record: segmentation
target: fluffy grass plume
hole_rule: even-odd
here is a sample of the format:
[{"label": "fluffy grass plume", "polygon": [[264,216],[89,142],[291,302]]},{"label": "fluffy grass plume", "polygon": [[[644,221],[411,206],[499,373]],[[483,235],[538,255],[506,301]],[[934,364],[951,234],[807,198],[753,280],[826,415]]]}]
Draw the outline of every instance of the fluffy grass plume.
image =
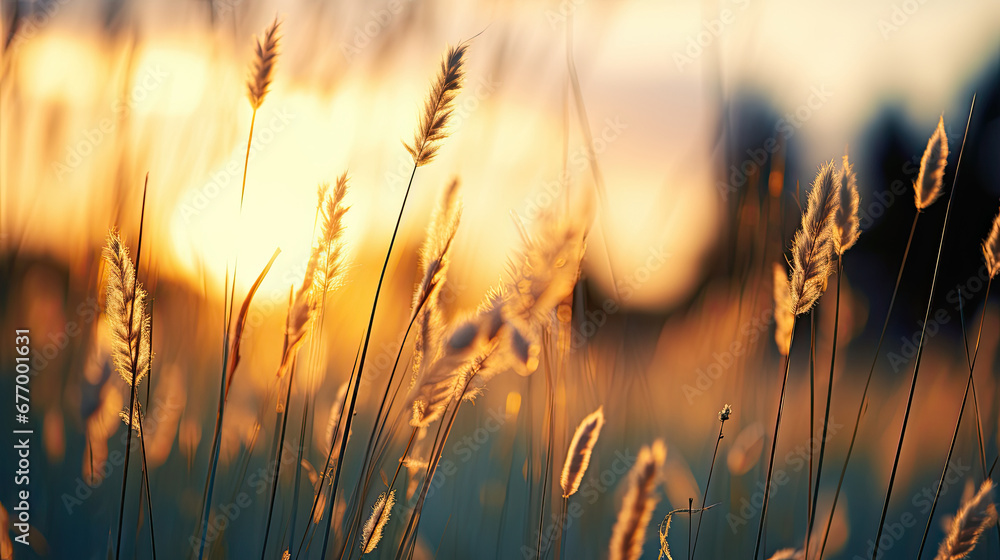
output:
[{"label": "fluffy grass plume", "polygon": [[149,332],[150,320],[145,307],[146,293],[142,285],[136,282],[136,272],[128,250],[117,233],[113,231],[108,234],[107,244],[104,249],[104,258],[108,266],[106,294],[106,317],[111,337],[111,353],[117,372],[130,386],[139,383],[146,372],[150,358]]},{"label": "fluffy grass plume", "polygon": [[416,314],[417,328],[414,343],[413,361],[414,383],[425,364],[425,358],[429,361],[437,358],[434,353],[440,340],[440,335],[444,324],[443,313],[438,297],[446,279],[452,244],[461,218],[462,206],[459,194],[459,182],[457,178],[451,181],[442,194],[429,222],[424,242],[419,253],[419,267],[421,280],[414,293],[411,313]]},{"label": "fluffy grass plume", "polygon": [[988,273],[991,279],[996,276],[1000,270],[1000,212],[994,220],[989,234],[982,244],[982,250]]},{"label": "fluffy grass plume", "polygon": [[774,263],[773,270],[773,287],[775,330],[775,341],[781,355],[788,355],[792,330],[794,326],[794,316],[792,309],[790,287],[785,267],[779,263]]},{"label": "fluffy grass plume", "polygon": [[555,308],[571,294],[579,276],[580,264],[584,251],[589,211],[573,212],[569,219],[548,211],[538,219],[531,234],[518,219],[514,219],[521,235],[523,247],[509,263],[507,278],[496,288],[490,291],[476,313],[453,322],[441,344],[434,374],[423,376],[422,390],[431,389],[441,395],[449,380],[454,394],[443,399],[418,399],[414,404],[414,426],[425,427],[430,417],[452,398],[470,400],[482,392],[482,387],[496,374],[511,369],[527,376],[537,368],[540,354],[539,331],[553,319]]},{"label": "fluffy grass plume", "polygon": [[[551,319],[555,307],[571,293],[579,275],[580,264],[584,251],[589,212],[574,212],[571,218],[563,219],[550,212],[539,219],[532,235],[518,222],[524,248],[511,262],[507,279],[501,287],[487,294],[484,302],[474,314],[452,322],[438,347],[425,341],[422,347],[421,366],[414,377],[412,427],[425,428],[439,417],[452,399],[470,399],[479,393],[481,387],[497,373],[513,368],[524,374],[532,372],[538,365],[539,344],[536,332],[540,325]],[[428,351],[437,358],[428,359]],[[470,389],[473,380],[478,385]]]},{"label": "fluffy grass plume", "polygon": [[603,406],[585,417],[578,426],[571,442],[561,475],[560,483],[563,490],[563,497],[567,498],[572,495],[578,490],[589,464],[593,449],[597,442],[604,421]]},{"label": "fluffy grass plume", "polygon": [[469,380],[481,371],[487,359],[494,354],[507,330],[499,300],[492,299],[471,316],[458,319],[452,323],[439,348],[435,350],[436,359],[422,367],[413,386],[414,397],[411,423],[413,427],[424,428],[439,418],[453,398],[463,398]]},{"label": "fluffy grass plume", "polygon": [[801,228],[796,232],[793,242],[793,267],[791,277],[791,308],[794,315],[798,316],[809,311],[826,289],[828,278],[831,272],[831,259],[833,251],[832,219],[837,210],[840,177],[835,174],[832,162],[822,165],[808,197],[808,206],[803,214]]},{"label": "fluffy grass plume", "polygon": [[968,556],[975,547],[979,538],[983,531],[993,525],[997,520],[997,511],[991,500],[991,496],[994,485],[991,480],[986,480],[974,495],[964,500],[958,512],[951,523],[947,536],[941,544],[936,560],[959,560]]},{"label": "fluffy grass plume", "polygon": [[843,159],[840,175],[839,204],[834,215],[834,242],[836,253],[841,256],[858,241],[860,233],[860,224],[859,215],[860,199],[855,172],[846,154]]},{"label": "fluffy grass plume", "polygon": [[[572,212],[567,219],[549,211],[538,219],[530,234],[520,221],[515,220],[522,238],[523,248],[511,261],[508,267],[508,278],[496,289],[489,292],[477,312],[469,317],[453,322],[442,342],[433,373],[423,376],[424,381],[417,384],[426,397],[429,392],[443,398],[418,398],[414,405],[413,426],[424,427],[450,398],[471,399],[480,393],[482,386],[498,373],[512,368],[525,375],[537,369],[540,350],[538,330],[553,318],[555,308],[571,294],[579,275],[580,265],[585,248],[585,238],[590,214],[588,205],[580,211]],[[450,381],[453,392],[451,397],[444,396],[443,391]]]},{"label": "fluffy grass plume", "polygon": [[941,194],[944,171],[946,166],[948,154],[948,144],[942,116],[926,147],[921,160],[918,177],[914,183],[916,209],[921,211],[931,205]]},{"label": "fluffy grass plume", "polygon": [[338,179],[331,193],[323,189],[319,210],[322,216],[322,222],[323,226],[318,240],[319,260],[315,277],[315,297],[320,297],[324,294],[336,288],[341,284],[347,268],[345,263],[344,218],[349,208],[345,203],[349,179],[345,172]]},{"label": "fluffy grass plume", "polygon": [[419,307],[420,302],[428,299],[435,289],[440,287],[446,276],[449,260],[448,256],[461,219],[462,203],[459,193],[459,178],[453,178],[443,192],[428,225],[424,242],[419,253],[419,267],[422,280],[414,293],[413,308]]},{"label": "fluffy grass plume", "polygon": [[522,242],[522,248],[509,265],[509,279],[506,290],[510,314],[530,324],[546,319],[555,308],[572,290],[577,280],[581,261],[586,247],[585,239],[591,213],[589,205],[563,216],[551,209],[540,216],[530,233],[521,223],[517,222]]},{"label": "fluffy grass plume", "polygon": [[318,240],[312,247],[302,283],[294,293],[286,321],[284,349],[282,355],[282,360],[276,376],[281,378],[291,365],[295,353],[304,341],[325,294],[339,285],[346,268],[344,264],[343,218],[348,208],[344,204],[348,180],[346,174],[339,178],[331,193],[325,193],[326,199],[322,204],[323,227]]},{"label": "fluffy grass plume", "polygon": [[461,89],[464,76],[464,58],[468,46],[466,42],[450,48],[441,63],[440,71],[425,102],[419,125],[412,144],[403,143],[413,159],[415,166],[420,167],[430,162],[436,154],[440,143],[447,135],[447,126],[454,107],[454,101]]},{"label": "fluffy grass plume", "polygon": [[279,40],[278,31],[281,22],[276,18],[264,32],[263,36],[256,39],[254,59],[251,65],[247,80],[248,98],[255,112],[262,104],[271,84],[278,52],[278,44]]},{"label": "fluffy grass plume", "polygon": [[666,449],[662,441],[658,440],[650,446],[643,446],[629,475],[629,486],[625,496],[614,527],[610,545],[610,560],[635,560],[641,557],[647,527],[657,502],[654,492],[657,484],[659,471],[665,461]]},{"label": "fluffy grass plume", "polygon": [[290,367],[296,352],[303,342],[308,331],[309,326],[318,309],[318,299],[311,296],[320,254],[319,247],[314,247],[308,261],[303,281],[292,297],[286,320],[284,348],[282,354],[282,359],[277,372],[277,378],[283,377]]},{"label": "fluffy grass plume", "polygon": [[[129,386],[135,387],[145,375],[150,365],[151,355],[150,329],[151,323],[145,304],[147,295],[143,287],[136,281],[136,271],[127,249],[117,232],[110,231],[103,254],[108,267],[107,280],[106,317],[111,337],[111,354],[117,371]],[[139,417],[138,402],[134,402],[133,410],[123,410],[119,414],[125,424],[139,431]]]},{"label": "fluffy grass plume", "polygon": [[388,495],[383,492],[379,497],[375,504],[371,515],[365,524],[363,529],[361,542],[362,554],[366,554],[375,550],[382,536],[383,530],[389,519],[390,514],[395,501],[395,490],[391,490]]}]

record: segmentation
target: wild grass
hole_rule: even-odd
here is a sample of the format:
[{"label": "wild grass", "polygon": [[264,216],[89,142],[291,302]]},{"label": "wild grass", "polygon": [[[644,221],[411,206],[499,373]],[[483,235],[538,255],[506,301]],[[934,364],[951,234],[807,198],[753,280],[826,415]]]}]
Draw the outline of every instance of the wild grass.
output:
[{"label": "wild grass", "polygon": [[[932,310],[942,252],[944,247],[949,218],[957,184],[957,175],[975,104],[975,97],[973,97],[962,145],[960,150],[954,179],[945,212],[944,223],[942,227],[926,310],[914,361],[914,367],[897,445],[878,528],[874,542],[879,543],[883,531],[911,410],[923,353],[927,322]],[[921,162],[921,172],[915,184],[917,195],[917,205],[919,210],[922,201],[933,201],[938,195],[943,178],[945,166],[947,162],[947,150],[942,119],[930,140]],[[872,560],[878,556],[878,547],[875,548]]]},{"label": "wild grass", "polygon": [[[807,527],[807,536],[804,557],[808,558],[818,504],[825,456],[833,390],[839,330],[842,279],[844,274],[844,253],[855,245],[860,236],[860,221],[859,217],[860,201],[856,177],[847,155],[844,155],[839,180],[840,185],[839,194],[840,199],[833,221],[833,233],[834,249],[837,259],[837,287],[833,331],[831,343],[831,353],[827,392],[815,483],[811,499],[811,503]],[[820,556],[823,554],[820,546]]]},{"label": "wild grass", "polygon": [[582,420],[575,433],[569,448],[560,479],[560,484],[563,490],[563,497],[568,498],[577,492],[590,462],[591,456],[598,439],[605,420],[602,407]]},{"label": "wild grass", "polygon": [[[596,411],[586,416],[577,427],[568,450],[560,478],[560,485],[563,491],[562,511],[559,518],[565,518],[569,498],[578,491],[581,483],[589,465],[593,451],[605,421],[602,407]],[[555,558],[560,558],[562,536],[561,527],[557,539]]]},{"label": "wild grass", "polygon": [[[462,83],[464,58],[468,46],[464,44],[450,48],[442,64],[440,72],[433,85],[420,118],[420,123],[413,144],[406,146],[412,157],[414,165],[403,198],[376,287],[368,323],[357,368],[357,375],[346,411],[345,432],[350,432],[370,342],[380,295],[393,247],[398,233],[417,168],[428,163],[436,153],[440,143],[447,136],[447,125],[453,109],[454,100],[461,88]],[[333,479],[332,495],[336,497],[343,461],[338,460]],[[324,536],[322,554],[325,558],[329,540],[330,528],[328,519],[328,526]],[[345,454],[347,438],[343,439],[338,456],[342,458]],[[390,390],[387,384],[386,397]],[[353,525],[349,534],[355,530]],[[359,480],[359,487],[364,483]]]},{"label": "wild grass", "polygon": [[[673,560],[668,543],[669,531],[671,527],[673,516],[678,515],[688,514],[689,519],[693,519],[693,514],[698,513],[700,515],[705,511],[719,504],[714,504],[704,507],[694,509],[690,501],[688,508],[675,509],[667,513],[658,528],[659,536],[659,551],[658,560],[665,558],[668,560]],[[691,527],[692,523],[689,523],[689,541],[688,558],[694,558],[694,550],[691,545]]]},{"label": "wild grass", "polygon": [[435,157],[442,141],[447,137],[449,121],[453,112],[454,102],[461,89],[464,76],[464,60],[468,47],[465,42],[455,46],[450,47],[441,63],[440,71],[425,102],[413,141],[404,145],[412,157],[415,167],[426,165]]},{"label": "wild grass", "polygon": [[[231,289],[229,285],[228,266],[226,284],[223,291],[227,296],[223,302],[223,354],[222,373],[220,377],[220,391],[211,462],[203,496],[201,527],[201,535],[198,554],[199,560],[203,559],[210,516],[215,477],[218,464],[226,400],[232,376],[235,371],[235,364],[230,367],[230,360],[238,361],[235,356],[230,356],[230,342],[235,334],[234,350],[238,350],[239,333],[235,333],[231,324],[233,307],[236,297],[238,259],[234,259]],[[271,83],[277,56],[278,39],[277,32],[280,23],[277,17],[264,33],[264,39],[256,41],[256,50],[247,84],[248,99],[252,108],[252,113],[242,177],[239,210],[241,218],[245,195],[247,173],[257,111],[263,102]],[[266,274],[269,264],[261,275]]]},{"label": "wild grass", "polygon": [[383,531],[390,517],[395,500],[395,489],[389,492],[388,496],[384,493],[381,494],[373,507],[371,515],[366,523],[362,532],[361,545],[362,553],[366,554],[374,551],[382,537]]},{"label": "wild grass", "polygon": [[[103,256],[109,267],[107,285],[106,316],[112,336],[113,361],[119,374],[130,387],[129,406],[120,415],[128,428],[127,433],[115,554],[116,560],[120,556],[132,432],[137,432],[141,446],[144,480],[147,480],[144,441],[142,437],[142,418],[137,400],[137,386],[150,367],[152,358],[151,323],[145,304],[146,293],[137,279],[137,273],[142,244],[142,236],[148,180],[148,173],[144,185],[135,263],[131,261],[128,251],[117,234],[111,231]],[[155,557],[155,539],[152,527],[152,501],[147,499],[151,522],[151,545]]]},{"label": "wild grass", "polygon": [[946,538],[941,544],[936,560],[958,560],[966,557],[974,548],[985,529],[996,523],[997,519],[997,511],[990,499],[995,484],[990,480],[986,480],[974,495],[968,496],[964,499],[961,507],[952,521]]},{"label": "wild grass", "polygon": [[643,447],[638,454],[635,464],[629,474],[628,488],[622,502],[612,533],[610,548],[610,560],[636,560],[641,557],[646,533],[657,499],[654,495],[654,490],[660,479],[660,472],[666,456],[666,448],[662,441],[656,441],[650,446]]},{"label": "wild grass", "polygon": [[[730,418],[732,414],[732,407],[727,403],[719,413],[718,417],[720,425],[707,477],[699,511],[698,523],[697,528],[694,534],[694,541],[691,547],[690,557],[694,559],[697,548],[697,544],[701,529],[703,518],[703,512],[710,507],[707,503],[707,498],[716,460],[721,442],[724,437],[723,433],[725,424]],[[665,543],[667,526],[660,531],[663,535],[662,539]]]},{"label": "wild grass", "polygon": [[[788,308],[776,311],[775,315],[784,314],[793,316],[792,325],[789,331],[788,349],[792,346],[795,319],[812,308],[826,289],[833,253],[832,227],[834,215],[837,210],[841,185],[832,163],[822,165],[809,194],[807,208],[803,213],[800,227],[795,235],[792,248],[792,270],[788,281],[790,297],[787,301]],[[785,363],[769,459],[763,488],[770,489],[774,463],[789,371],[789,352],[785,357]],[[755,548],[754,559],[759,555],[771,493],[768,489],[764,494]],[[784,304],[786,300],[782,297],[775,300],[777,304]]]},{"label": "wild grass", "polygon": [[[945,470],[951,462],[956,445],[969,396],[971,391],[975,396],[975,384],[974,375],[976,362],[979,354],[985,316],[980,322],[971,360],[968,362],[969,374],[958,416],[945,461]],[[996,233],[1000,228],[1000,214],[997,215],[989,234],[983,243],[982,250],[988,278],[984,297],[988,298],[993,280],[997,271],[995,266],[996,252]],[[918,557],[923,551],[929,535],[938,501],[946,478],[946,472],[942,472],[939,478],[918,552]],[[986,478],[984,453],[980,442],[982,475]],[[977,432],[981,443],[982,439],[981,423],[978,418],[978,404],[977,407]],[[963,321],[963,335],[964,333],[964,319]]]},{"label": "wild grass", "polygon": [[[529,218],[512,215],[520,246],[510,253],[504,273],[491,287],[454,299],[445,297],[463,289],[451,274],[463,236],[479,224],[463,222],[463,195],[480,192],[457,176],[437,183],[417,183],[417,169],[434,163],[450,138],[472,51],[467,40],[447,49],[417,116],[414,138],[404,143],[410,175],[387,246],[375,251],[382,262],[373,293],[364,292],[361,332],[353,333],[340,290],[356,281],[348,255],[368,251],[348,229],[349,201],[368,185],[343,173],[318,187],[313,228],[307,257],[293,283],[280,279],[289,294],[279,337],[252,336],[250,324],[256,296],[281,251],[277,249],[244,295],[235,315],[239,257],[233,253],[223,286],[221,363],[215,420],[206,456],[188,453],[207,469],[200,498],[183,495],[183,515],[198,516],[191,557],[221,558],[231,554],[226,539],[209,538],[207,533],[246,485],[251,463],[262,459],[267,464],[262,503],[241,513],[254,554],[264,558],[416,558],[431,548],[427,517],[443,542],[454,517],[464,533],[477,521],[482,534],[494,530],[464,508],[495,507],[502,487],[501,526],[518,517],[524,557],[604,557],[633,560],[648,556],[651,522],[656,511],[667,512],[658,527],[660,557],[673,558],[668,539],[672,522],[686,514],[688,559],[696,558],[699,540],[728,538],[723,514],[747,488],[715,464],[763,478],[763,501],[728,549],[745,555],[756,524],[753,558],[792,559],[824,558],[873,378],[903,280],[920,218],[944,192],[946,172],[953,173],[922,329],[935,303],[959,168],[972,116],[953,172],[948,166],[948,141],[942,116],[929,140],[914,184],[914,215],[828,515],[821,499],[827,464],[843,447],[828,445],[836,396],[849,393],[850,383],[834,392],[834,379],[845,366],[846,317],[855,320],[847,279],[861,264],[844,260],[861,238],[862,191],[849,156],[820,165],[787,247],[782,221],[785,171],[773,169],[765,202],[747,197],[738,203],[738,233],[754,227],[760,237],[738,247],[760,248],[734,276],[740,279],[737,318],[771,296],[774,347],[736,355],[729,370],[747,395],[768,394],[779,385],[777,402],[762,404],[771,433],[749,412],[734,419],[741,443],[759,429],[760,442],[743,445],[741,457],[723,445],[733,408],[728,404],[715,416],[686,419],[679,425],[635,424],[641,398],[616,399],[619,380],[648,357],[634,355],[631,337],[637,324],[622,320],[620,343],[571,342],[575,330],[593,317],[597,287],[587,268],[611,263],[613,250],[602,228],[606,257],[586,262],[596,209],[606,218],[608,196],[592,145],[586,151],[595,194],[565,187],[545,210]],[[137,437],[143,460],[138,525],[148,519],[152,557],[157,553],[144,419],[151,402],[153,298],[140,280],[145,188],[134,259],[121,234],[112,230],[103,251],[107,281],[103,289],[111,362],[130,394],[121,413],[127,432],[114,557],[123,556],[130,438]],[[975,404],[982,481],[978,491],[963,497],[937,558],[967,558],[997,519],[985,447],[974,374],[988,314],[983,310],[968,365],[967,384],[916,557],[931,538],[948,467],[958,447],[969,394]],[[480,451],[481,465],[458,464],[459,475],[482,483],[456,492],[451,506],[433,494],[439,484],[458,485],[447,466],[455,435],[474,428],[470,406],[506,392],[509,399],[501,429],[511,434],[508,447],[491,444]],[[239,207],[242,216],[256,118],[276,78],[281,22],[276,18],[255,41],[245,90],[251,111]],[[771,492],[792,413],[796,431],[819,437],[818,455],[810,443],[807,471],[793,481],[807,489],[780,495]],[[922,330],[874,543],[881,542],[916,391],[926,333]],[[439,190],[420,243],[399,242],[404,221],[420,217],[406,209],[417,189]],[[652,433],[621,481],[604,481],[609,451],[627,447],[643,429]],[[1000,213],[980,246],[987,273],[985,301],[1000,267]],[[702,441],[707,468],[676,451],[668,465],[666,441],[695,426],[690,441]],[[585,137],[592,141],[570,51],[566,54],[571,76],[564,94],[575,102]],[[88,454],[107,436],[99,425],[103,413],[84,416]],[[354,362],[327,360],[343,337],[358,346]],[[373,361],[382,328],[393,333],[385,368]],[[252,367],[268,371],[258,394],[245,395]],[[806,315],[809,322],[808,375],[804,372],[806,345],[792,345]],[[767,250],[776,235],[787,254],[783,265]],[[251,436],[232,444],[229,430],[242,423]],[[750,375],[754,366],[765,372],[780,367],[781,380]],[[626,304],[612,272],[611,303]],[[249,414],[226,413],[242,399],[251,402]],[[232,484],[232,499],[215,498],[215,488]],[[821,302],[836,273],[836,301]],[[97,409],[120,406],[102,393]],[[802,412],[806,374],[808,378],[808,421]],[[588,496],[596,478],[603,486],[593,503]],[[593,381],[600,375],[616,390],[606,392]],[[769,534],[782,540],[780,549],[769,552]],[[873,317],[883,314],[881,302],[872,302]],[[656,404],[661,396],[651,391],[641,396]],[[832,331],[822,320],[832,308]],[[390,263],[416,262],[415,270]],[[518,418],[521,397],[530,402]],[[145,405],[137,391],[146,382]],[[825,402],[816,400],[825,380]],[[523,501],[511,488],[524,487]],[[266,449],[255,453],[260,437]]]}]

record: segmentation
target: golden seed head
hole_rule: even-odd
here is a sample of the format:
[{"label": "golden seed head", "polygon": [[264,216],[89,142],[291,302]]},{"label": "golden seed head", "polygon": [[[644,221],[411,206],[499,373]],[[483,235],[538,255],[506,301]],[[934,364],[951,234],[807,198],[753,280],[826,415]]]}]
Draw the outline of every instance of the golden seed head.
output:
[{"label": "golden seed head", "polygon": [[278,44],[279,40],[278,31],[281,22],[276,18],[266,30],[262,37],[256,39],[254,57],[247,80],[248,98],[252,107],[256,111],[261,106],[268,92],[273,78],[273,74],[278,53]]},{"label": "golden seed head", "polygon": [[942,116],[926,147],[921,160],[918,177],[914,183],[916,209],[921,211],[931,205],[941,195],[944,171],[947,163],[948,152],[948,143]]}]

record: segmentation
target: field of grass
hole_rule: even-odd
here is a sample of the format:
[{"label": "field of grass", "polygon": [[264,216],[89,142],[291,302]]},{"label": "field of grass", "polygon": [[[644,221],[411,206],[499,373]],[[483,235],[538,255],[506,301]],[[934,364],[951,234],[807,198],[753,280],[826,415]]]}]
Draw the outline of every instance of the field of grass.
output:
[{"label": "field of grass", "polygon": [[[407,1],[347,6],[245,2],[79,4],[6,2],[0,92],[1,386],[8,409],[1,415],[0,559],[23,558],[397,558],[747,558],[758,559],[997,558],[1000,538],[994,488],[1000,443],[1000,260],[1000,55],[993,53],[936,109],[906,115],[872,103],[853,129],[824,123],[851,85],[804,87],[805,101],[787,113],[722,79],[729,39],[761,7],[737,1],[712,15],[672,53],[647,53],[650,69],[622,55],[602,75],[602,41],[614,44],[616,17],[643,31],[659,8],[591,6],[583,2],[411,6]],[[809,129],[842,137],[809,143]],[[689,64],[701,64],[700,76],[679,78]],[[661,80],[653,66],[675,63]]]}]

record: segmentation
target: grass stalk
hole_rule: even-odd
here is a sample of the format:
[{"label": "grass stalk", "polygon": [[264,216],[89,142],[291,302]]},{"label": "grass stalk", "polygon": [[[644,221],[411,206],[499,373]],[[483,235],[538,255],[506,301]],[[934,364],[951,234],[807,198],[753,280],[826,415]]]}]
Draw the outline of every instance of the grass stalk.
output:
[{"label": "grass stalk", "polygon": [[[154,522],[150,487],[149,480],[149,472],[147,464],[144,437],[140,437],[141,464],[143,475],[143,483],[145,490],[146,502],[150,528],[151,552],[153,560],[156,558],[156,552]],[[146,405],[148,410],[150,402],[152,378],[151,380],[152,368],[152,336],[153,334],[152,319],[150,319],[150,328],[149,332],[150,348],[150,359],[145,378],[147,382],[146,387]],[[142,416],[138,415],[138,422],[140,434],[144,434],[142,426]]]},{"label": "grass stalk", "polygon": [[689,498],[689,504],[688,511],[689,521],[688,525],[689,529],[688,550],[688,560],[691,560],[693,552],[692,546],[693,512],[693,498]]},{"label": "grass stalk", "polygon": [[[838,340],[841,287],[843,272],[843,255],[839,255],[838,262],[836,297],[833,334],[832,339],[831,362],[827,389],[827,393],[820,445],[820,450],[817,465],[815,484],[813,490],[812,506],[808,526],[809,535],[811,535],[815,522],[817,507],[827,440],[832,396],[832,392]],[[807,539],[806,556],[810,552],[809,543]]]},{"label": "grass stalk", "polygon": [[[333,451],[337,444],[337,439],[342,430],[340,430],[343,420],[343,414],[338,418],[322,474],[324,481],[328,478],[333,458]],[[330,498],[327,503],[327,518],[331,521],[334,513],[335,495],[331,493]],[[352,381],[357,371],[358,359],[360,352],[360,341],[359,343],[351,372],[351,376],[348,381],[348,387]],[[310,515],[310,520],[313,519],[314,512],[319,500],[319,493],[316,494]],[[296,553],[296,557],[300,554],[305,543],[308,529],[299,545]],[[345,390],[344,399],[341,403],[341,411],[346,407],[347,394]],[[337,460],[338,462],[342,459],[338,456]],[[327,530],[331,527],[328,523]],[[308,540],[311,543],[312,536]],[[347,438],[347,433],[343,437]],[[315,535],[315,528],[313,535]]]},{"label": "grass stalk", "polygon": [[551,377],[550,369],[546,367],[546,411],[543,426],[543,430],[546,434],[546,448],[544,457],[542,459],[542,485],[540,494],[541,498],[539,509],[538,530],[538,534],[536,546],[536,558],[541,557],[542,553],[541,549],[545,511],[546,495],[548,491],[549,467],[553,444],[553,422],[554,392],[553,383]]},{"label": "grass stalk", "polygon": [[302,461],[304,457],[304,447],[307,436],[306,434],[307,422],[310,407],[309,398],[305,400],[302,414],[296,460],[296,470],[293,485],[293,495],[291,505],[291,516],[288,533],[290,542],[294,542],[295,530],[301,481]]},{"label": "grass stalk", "polygon": [[[763,502],[753,558],[755,560],[758,558],[761,548],[761,542],[763,534],[769,501],[771,480],[773,472],[774,459],[775,455],[786,387],[788,378],[791,351],[785,357],[783,378],[780,392],[774,432],[766,475],[765,481]],[[794,337],[794,319],[789,339],[789,348],[791,348]]]},{"label": "grass stalk", "polygon": [[[982,425],[978,403],[976,385],[973,377],[971,383],[971,393],[973,398],[973,402],[976,421],[976,427],[981,467],[981,473],[984,480],[989,477],[987,473],[984,442],[982,429]],[[965,327],[964,304],[960,290],[959,292],[959,312],[966,358],[968,367],[973,369],[974,357],[970,355],[968,343],[968,335]],[[981,323],[979,328],[981,332],[985,315],[985,309],[984,314],[981,318]],[[977,336],[976,352],[978,356],[979,339]],[[998,526],[998,534],[1000,534],[1000,526]],[[989,283],[993,282],[991,277]],[[984,303],[985,301],[989,298],[984,298]]]},{"label": "grass stalk", "polygon": [[[229,344],[232,315],[235,298],[238,257],[238,253],[234,260],[234,266],[231,287],[224,291],[224,299],[228,298],[228,303],[224,301],[224,331],[223,336],[224,342],[220,397],[217,415],[211,462],[203,500],[202,527],[198,558],[202,560],[204,553],[205,541],[207,533],[211,503],[218,460],[227,389],[227,372],[229,356]],[[245,155],[244,167],[242,177],[239,215],[242,216],[249,157],[251,148],[257,107],[253,106],[252,114]]]},{"label": "grass stalk", "polygon": [[[130,422],[128,423],[123,471],[122,489],[120,499],[115,559],[120,558],[124,510],[125,505],[131,445],[131,440],[133,429]],[[148,186],[148,172],[145,177],[141,207],[139,230],[136,253],[135,268],[136,274],[138,274],[141,255],[144,219]],[[134,383],[131,383],[129,412],[130,418],[134,409],[137,390]],[[139,348],[137,347],[132,352],[132,370],[134,373],[138,360]],[[132,328],[135,309],[135,305],[131,305],[128,320],[129,329]],[[133,303],[135,300],[135,291],[138,286],[138,279],[136,278],[131,296]]]},{"label": "grass stalk", "polygon": [[699,520],[694,536],[694,542],[692,546],[691,556],[693,559],[697,549],[697,545],[704,512],[707,501],[707,497],[718,452],[721,441],[724,437],[723,433],[725,421],[729,418],[727,411],[728,405],[720,415],[720,429],[715,443],[715,447],[703,495],[702,506],[699,512]]},{"label": "grass stalk", "polygon": [[[926,523],[916,558],[920,558],[925,547],[945,477],[949,468],[964,414],[974,377],[973,373],[981,339],[983,323],[986,314],[984,310],[981,320],[972,361],[969,365],[969,376],[953,434],[940,478],[939,478]],[[992,282],[992,277],[987,283],[984,301],[988,301],[989,294]]]},{"label": "grass stalk", "polygon": [[861,419],[863,415],[868,392],[880,351],[884,342],[885,337],[909,254],[919,218],[921,213],[917,212],[914,217],[897,276],[886,314],[859,405],[854,427],[846,456],[840,473],[838,483],[834,495],[830,513],[824,533],[819,555],[819,560],[823,557],[834,515],[846,473],[856,441]]},{"label": "grass stalk", "polygon": [[815,374],[816,352],[816,313],[815,309],[810,312],[810,339],[809,374],[810,390],[809,439],[808,477],[807,494],[807,520],[806,543],[804,551],[804,559],[808,560],[808,553],[810,549],[810,544],[812,529],[812,512],[814,508],[813,495],[814,449],[812,438],[815,432]]},{"label": "grass stalk", "polygon": [[879,544],[887,515],[899,462],[920,368],[926,334],[926,325],[929,320],[940,268],[940,263],[945,240],[961,162],[974,108],[975,96],[973,96],[966,127],[956,167],[951,191],[950,191],[936,257],[934,271],[919,342],[916,351],[914,367],[899,437],[878,527],[874,541],[875,545],[872,556],[872,560],[876,560],[879,550]]},{"label": "grass stalk", "polygon": [[[389,415],[405,376],[401,380],[390,400],[389,394],[407,339],[418,316],[428,298],[424,296],[411,313],[411,317],[401,341],[387,385],[372,427],[365,453],[361,475],[357,488],[361,488],[361,492],[357,493],[358,499],[363,500],[367,495],[376,466],[380,461],[382,453],[376,451]],[[363,510],[359,508],[353,518],[350,529],[349,535],[359,528],[362,520]],[[395,429],[391,430],[385,443],[387,446]],[[382,420],[382,411],[385,411],[385,418]],[[388,407],[384,406],[389,398]],[[408,452],[410,445],[408,444],[406,453]],[[386,450],[384,445],[382,451]]]},{"label": "grass stalk", "polygon": [[274,470],[269,501],[268,514],[265,525],[264,534],[264,540],[261,549],[261,560],[265,559],[270,528],[272,522],[275,498],[280,477],[280,469],[288,418],[290,415],[290,400],[296,367],[295,362],[297,361],[293,358],[292,366],[289,371],[288,388],[286,392],[282,417],[281,427],[277,437],[277,441],[276,450],[274,458]]},{"label": "grass stalk", "polygon": [[555,560],[560,560],[561,556],[561,548],[564,525],[567,516],[568,498],[564,497],[562,501],[561,508],[557,523],[557,531],[555,551]]},{"label": "grass stalk", "polygon": [[[393,246],[396,239],[416,171],[418,166],[414,164],[407,186],[386,254],[377,285],[362,348],[357,370],[357,374],[346,415],[347,420],[345,426],[336,468],[331,493],[331,502],[335,500],[348,439],[347,435],[350,432],[362,375],[370,341],[379,298],[392,251]],[[329,541],[330,526],[332,522],[332,515],[325,534],[321,557],[326,558]]]}]

